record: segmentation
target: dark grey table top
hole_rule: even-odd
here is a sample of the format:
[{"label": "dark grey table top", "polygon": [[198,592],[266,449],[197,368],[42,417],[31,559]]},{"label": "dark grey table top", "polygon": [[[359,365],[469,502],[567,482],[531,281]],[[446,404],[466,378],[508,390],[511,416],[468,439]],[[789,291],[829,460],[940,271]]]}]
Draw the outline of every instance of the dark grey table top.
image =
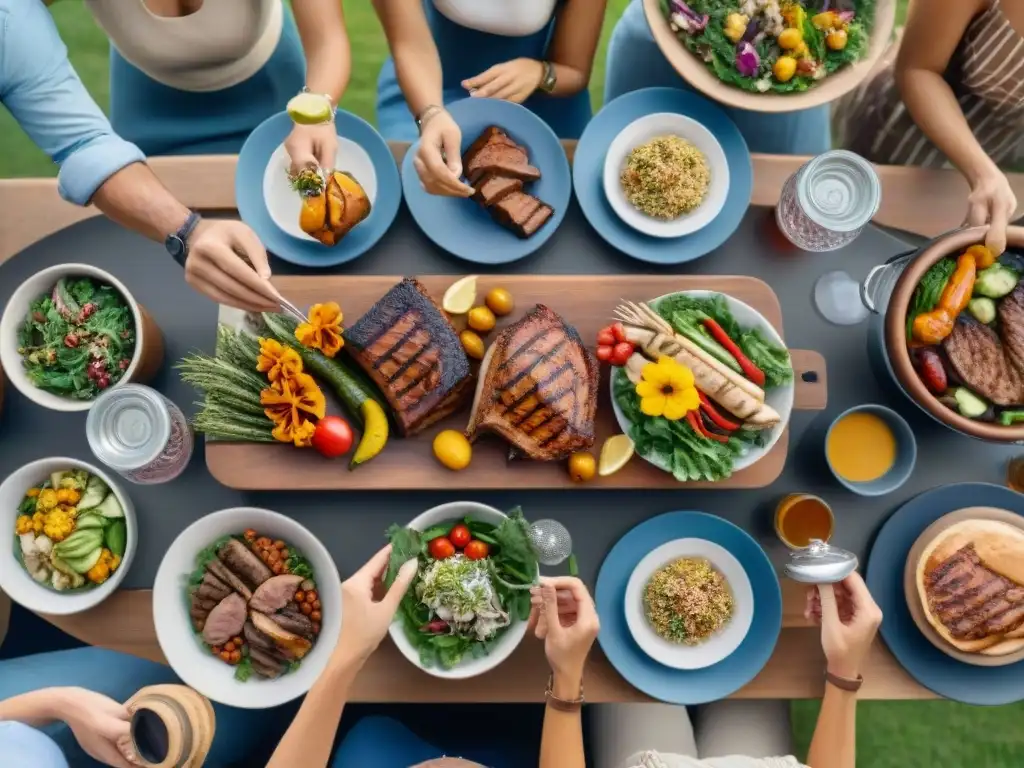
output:
[{"label": "dark grey table top", "polygon": [[[466,264],[438,250],[423,236],[403,206],[393,227],[377,247],[355,262],[330,271],[348,274],[462,274],[468,272],[567,274],[748,274],[769,282],[783,306],[784,336],[791,347],[817,350],[827,358],[830,400],[826,412],[793,412],[789,458],[783,475],[768,488],[746,491],[682,490],[624,491],[386,492],[239,492],[221,486],[207,473],[201,441],[185,474],[163,486],[126,486],[135,502],[140,525],[140,549],[123,584],[129,588],[151,588],[162,555],[172,539],[190,523],[211,511],[238,505],[262,506],[288,514],[310,528],[329,547],[343,576],[351,573],[384,543],[383,532],[391,522],[405,522],[426,508],[452,500],[469,499],[505,508],[521,504],[529,518],[555,517],[571,530],[582,576],[592,586],[605,552],[632,526],[659,513],[684,509],[717,513],[756,536],[777,562],[785,556],[772,531],[773,506],[782,495],[798,491],[816,493],[832,504],[838,518],[835,542],[865,557],[873,534],[892,511],[916,493],[943,483],[966,481],[1004,482],[1005,463],[1014,449],[983,444],[955,434],[928,419],[870,367],[867,351],[867,324],[840,328],[824,322],[811,305],[812,286],[820,274],[840,267],[861,280],[870,267],[907,248],[906,243],[871,227],[851,247],[826,255],[778,250],[768,232],[769,210],[752,208],[738,231],[722,248],[698,261],[663,270],[637,262],[611,249],[593,232],[574,203],[560,229],[540,251],[521,262],[492,269]],[[75,261],[92,263],[116,274],[148,308],[165,335],[165,366],[153,384],[190,414],[195,411],[193,390],[181,382],[171,365],[192,348],[212,351],[217,307],[187,287],[179,267],[156,245],[103,219],[92,219],[48,237],[0,266],[0,306],[26,277],[45,266]],[[839,486],[824,464],[823,437],[829,423],[840,411],[862,402],[887,403],[905,415],[918,436],[919,452],[915,473],[901,490],[880,499],[859,498]],[[0,425],[0,478],[30,460],[64,454],[93,462],[84,434],[85,414],[61,414],[39,408],[9,387]],[[274,259],[277,274],[317,274]]]}]

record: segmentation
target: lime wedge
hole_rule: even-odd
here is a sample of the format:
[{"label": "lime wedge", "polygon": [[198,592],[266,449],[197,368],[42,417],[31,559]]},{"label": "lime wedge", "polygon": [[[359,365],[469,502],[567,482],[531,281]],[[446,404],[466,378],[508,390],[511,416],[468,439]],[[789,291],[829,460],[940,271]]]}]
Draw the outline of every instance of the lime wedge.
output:
[{"label": "lime wedge", "polygon": [[601,449],[598,470],[599,476],[603,477],[611,475],[618,471],[627,464],[634,454],[634,443],[628,435],[620,434],[608,438],[604,443]]},{"label": "lime wedge", "polygon": [[288,103],[286,108],[289,115],[295,123],[302,125],[315,125],[330,122],[332,115],[332,106],[330,100],[324,95],[309,93],[300,93],[293,97]]},{"label": "lime wedge", "polygon": [[469,312],[473,307],[476,299],[477,287],[477,276],[469,275],[458,280],[447,289],[443,297],[442,306],[445,312],[452,315],[460,315]]}]

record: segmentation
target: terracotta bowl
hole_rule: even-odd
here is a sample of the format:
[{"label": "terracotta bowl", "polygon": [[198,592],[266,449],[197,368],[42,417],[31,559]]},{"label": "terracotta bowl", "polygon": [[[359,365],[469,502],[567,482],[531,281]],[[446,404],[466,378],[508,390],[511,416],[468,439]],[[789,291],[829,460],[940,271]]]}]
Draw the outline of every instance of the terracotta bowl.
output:
[{"label": "terracotta bowl", "polygon": [[[906,314],[914,291],[926,271],[941,258],[959,254],[970,245],[983,242],[987,230],[985,226],[954,231],[935,240],[922,250],[909,262],[896,281],[885,310],[884,325],[885,354],[898,381],[906,393],[934,418],[955,430],[975,438],[992,442],[1009,443],[1024,441],[1024,425],[1005,426],[966,418],[941,403],[925,386],[914,367],[907,347],[906,326]],[[1007,241],[1009,247],[1024,248],[1024,227],[1008,227]]]},{"label": "terracotta bowl", "polygon": [[685,81],[699,91],[720,103],[749,111],[775,113],[803,110],[832,102],[855,88],[871,73],[889,46],[895,24],[896,0],[878,0],[875,12],[875,22],[871,32],[867,55],[856,63],[843,68],[802,93],[783,94],[771,93],[753,93],[728,84],[719,79],[705,63],[687,49],[671,29],[662,8],[662,0],[643,0],[646,17],[654,38],[665,57]]}]

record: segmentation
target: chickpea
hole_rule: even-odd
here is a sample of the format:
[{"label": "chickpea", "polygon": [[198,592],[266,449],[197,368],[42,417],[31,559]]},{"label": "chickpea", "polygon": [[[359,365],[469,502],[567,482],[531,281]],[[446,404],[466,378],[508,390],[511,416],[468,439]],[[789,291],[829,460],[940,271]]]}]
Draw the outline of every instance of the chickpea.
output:
[{"label": "chickpea", "polygon": [[317,594],[315,590],[311,590],[306,593],[306,602],[310,603],[315,602],[318,598]]},{"label": "chickpea", "polygon": [[271,568],[272,572],[276,575],[281,575],[284,571],[284,565],[279,561],[272,563]]},{"label": "chickpea", "polygon": [[256,538],[256,531],[253,529],[247,529],[244,533],[244,537],[248,542],[252,543]]},{"label": "chickpea", "polygon": [[274,543],[274,547],[279,550],[285,550],[287,547],[286,543],[282,540],[276,540]]},{"label": "chickpea", "polygon": [[776,61],[773,67],[773,73],[776,79],[781,82],[788,82],[794,75],[796,71],[796,59],[791,56],[780,56]]},{"label": "chickpea", "polygon": [[243,640],[240,636],[236,636],[233,640],[237,648],[241,648],[243,644]]},{"label": "chickpea", "polygon": [[312,605],[313,609],[319,611],[321,608],[321,603],[318,599],[314,601]]},{"label": "chickpea", "polygon": [[236,650],[231,653],[231,663],[235,664],[239,663],[241,659],[241,652],[238,650]]},{"label": "chickpea", "polygon": [[215,655],[219,655],[220,654],[222,650],[220,646],[212,646],[211,648],[211,652]]},{"label": "chickpea", "polygon": [[276,562],[280,561],[281,557],[279,551],[275,550],[270,550],[267,556],[270,562]]},{"label": "chickpea", "polygon": [[219,655],[222,661],[230,663],[231,656],[230,652],[222,651]]},{"label": "chickpea", "polygon": [[311,620],[315,622],[319,622],[322,617],[320,611],[312,610],[309,615]]},{"label": "chickpea", "polygon": [[302,613],[308,616],[312,613],[312,606],[308,603],[303,603],[300,609]]},{"label": "chickpea", "polygon": [[266,549],[271,546],[272,542],[268,537],[259,537],[256,541],[257,546],[262,549]]},{"label": "chickpea", "polygon": [[235,651],[235,646],[234,642],[229,640],[223,647],[223,650],[229,653]]},{"label": "chickpea", "polygon": [[300,603],[304,602],[304,594],[301,590],[297,590],[294,596],[294,600],[296,603]]}]

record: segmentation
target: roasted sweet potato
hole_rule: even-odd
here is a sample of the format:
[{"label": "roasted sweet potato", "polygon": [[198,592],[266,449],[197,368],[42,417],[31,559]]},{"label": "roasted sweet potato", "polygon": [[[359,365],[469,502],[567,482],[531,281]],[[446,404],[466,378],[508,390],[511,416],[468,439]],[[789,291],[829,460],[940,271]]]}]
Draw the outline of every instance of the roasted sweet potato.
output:
[{"label": "roasted sweet potato", "polygon": [[303,205],[300,214],[300,228],[323,244],[332,247],[370,214],[371,204],[363,188],[353,176],[345,172],[336,171],[330,174],[325,190],[318,194],[303,194]]}]

